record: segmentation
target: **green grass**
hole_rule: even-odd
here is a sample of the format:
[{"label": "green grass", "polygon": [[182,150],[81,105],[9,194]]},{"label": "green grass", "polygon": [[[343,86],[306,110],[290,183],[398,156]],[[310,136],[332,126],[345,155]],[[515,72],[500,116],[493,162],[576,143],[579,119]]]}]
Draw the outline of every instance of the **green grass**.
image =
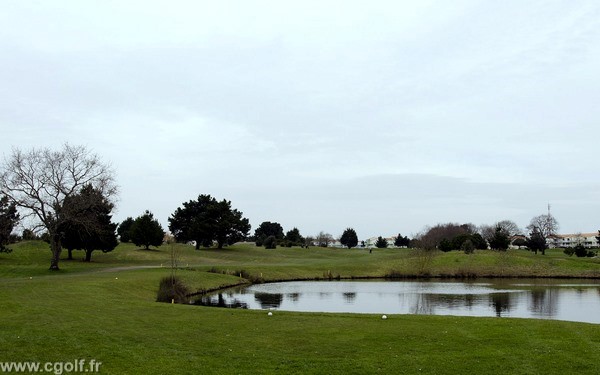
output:
[{"label": "green grass", "polygon": [[[263,311],[237,310],[155,303],[159,279],[170,274],[169,245],[155,251],[143,251],[126,244],[107,254],[94,253],[92,263],[62,260],[60,272],[48,271],[50,253],[45,243],[27,242],[13,246],[12,254],[0,254],[0,361],[69,361],[92,358],[102,362],[101,373],[116,374],[212,373],[217,374],[276,373],[361,374],[368,373],[445,374],[468,373],[507,373],[530,374],[597,373],[600,359],[600,326],[591,324],[524,319],[392,315],[385,321],[372,314],[327,314],[276,312],[270,317]],[[321,248],[267,250],[248,245],[240,245],[221,250],[196,251],[187,246],[173,245],[180,254],[180,269],[176,271],[193,289],[211,289],[247,281],[233,274],[243,271],[266,280],[310,278],[323,278],[329,275],[375,277],[395,272],[413,276],[420,270],[432,275],[477,274],[592,277],[599,275],[600,265],[597,259],[569,258],[556,249],[544,257],[523,251],[512,251],[506,254],[479,252],[471,256],[456,252],[438,254],[432,259],[424,259],[411,250],[374,250],[372,255],[365,251]],[[79,259],[84,255],[75,251],[75,257]],[[205,272],[211,269],[225,273]]]}]

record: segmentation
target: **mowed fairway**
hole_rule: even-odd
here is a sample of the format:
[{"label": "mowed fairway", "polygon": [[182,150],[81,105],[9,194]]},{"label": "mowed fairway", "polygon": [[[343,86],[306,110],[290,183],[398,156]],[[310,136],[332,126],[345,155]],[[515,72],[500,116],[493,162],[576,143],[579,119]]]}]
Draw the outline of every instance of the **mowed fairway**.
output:
[{"label": "mowed fairway", "polygon": [[[121,245],[111,254],[94,253],[91,264],[62,260],[60,272],[47,271],[50,253],[45,243],[30,242],[14,245],[12,254],[0,254],[0,361],[28,361],[51,362],[93,359],[102,362],[100,373],[117,374],[213,373],[218,374],[320,373],[327,374],[398,373],[448,374],[477,373],[564,374],[568,373],[595,374],[600,371],[600,325],[543,320],[394,315],[383,321],[378,315],[293,313],[277,311],[270,317],[263,311],[237,310],[157,303],[155,299],[159,279],[170,274],[170,244],[153,251],[139,250],[129,244]],[[469,256],[455,251],[426,260],[411,250],[375,250],[372,255],[365,251],[315,248],[266,250],[249,245],[239,245],[223,250],[195,250],[190,246],[173,245],[179,256],[180,269],[176,272],[194,289],[210,289],[247,281],[234,274],[242,273],[267,280],[339,277],[379,277],[391,274],[478,275],[596,276],[600,275],[599,260],[569,258],[556,250],[544,257],[519,250],[503,254],[485,251]],[[75,258],[80,259],[83,253],[75,252]]]}]

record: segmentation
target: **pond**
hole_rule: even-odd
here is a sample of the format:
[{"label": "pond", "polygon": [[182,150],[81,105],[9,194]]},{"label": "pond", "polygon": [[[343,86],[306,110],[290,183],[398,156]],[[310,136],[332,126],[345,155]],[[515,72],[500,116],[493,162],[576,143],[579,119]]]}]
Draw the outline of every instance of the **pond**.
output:
[{"label": "pond", "polygon": [[337,312],[391,314],[407,314],[508,317],[551,319],[600,324],[600,280],[504,279],[479,279],[471,282],[463,282],[439,280],[429,281],[303,281],[260,284],[230,289],[213,295],[202,296],[192,303],[199,305],[252,309],[263,309],[308,312]]}]

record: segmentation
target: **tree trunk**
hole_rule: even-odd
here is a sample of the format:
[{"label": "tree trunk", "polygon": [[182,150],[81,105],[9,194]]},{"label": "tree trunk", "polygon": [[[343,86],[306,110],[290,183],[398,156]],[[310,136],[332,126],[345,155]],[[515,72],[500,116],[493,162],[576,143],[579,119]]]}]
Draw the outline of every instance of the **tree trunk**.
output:
[{"label": "tree trunk", "polygon": [[73,259],[72,254],[72,249],[68,249],[68,260],[72,260]]},{"label": "tree trunk", "polygon": [[85,250],[85,260],[86,262],[90,262],[91,260],[91,258],[93,250]]},{"label": "tree trunk", "polygon": [[51,239],[50,245],[52,254],[51,261],[50,270],[59,270],[59,265],[60,255],[62,250],[62,246],[60,241],[61,240],[55,237],[57,236],[52,236]]},{"label": "tree trunk", "polygon": [[201,241],[200,240],[196,240],[195,249],[195,250],[199,250],[200,249],[200,245]]}]

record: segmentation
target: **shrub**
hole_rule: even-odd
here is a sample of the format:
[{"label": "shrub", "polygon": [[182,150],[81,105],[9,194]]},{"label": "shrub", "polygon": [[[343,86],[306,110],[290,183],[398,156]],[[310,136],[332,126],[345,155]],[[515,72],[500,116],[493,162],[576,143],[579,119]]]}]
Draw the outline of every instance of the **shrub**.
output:
[{"label": "shrub", "polygon": [[577,257],[585,257],[588,255],[588,251],[587,250],[583,245],[579,244],[574,247],[574,252]]},{"label": "shrub", "polygon": [[266,238],[263,243],[266,249],[275,249],[276,247],[277,240],[275,236],[270,236]]},{"label": "shrub", "polygon": [[473,243],[470,239],[465,240],[461,246],[461,250],[463,250],[465,254],[473,254],[474,252],[475,247]]},{"label": "shrub", "polygon": [[448,252],[452,250],[452,242],[445,238],[441,240],[438,249],[444,252]]},{"label": "shrub", "polygon": [[575,249],[571,248],[565,248],[563,251],[563,253],[569,256],[571,256],[575,253]]},{"label": "shrub", "polygon": [[157,302],[166,302],[187,303],[188,301],[187,295],[190,293],[187,287],[182,281],[181,279],[175,276],[167,276],[160,280],[158,293],[157,294]]}]

